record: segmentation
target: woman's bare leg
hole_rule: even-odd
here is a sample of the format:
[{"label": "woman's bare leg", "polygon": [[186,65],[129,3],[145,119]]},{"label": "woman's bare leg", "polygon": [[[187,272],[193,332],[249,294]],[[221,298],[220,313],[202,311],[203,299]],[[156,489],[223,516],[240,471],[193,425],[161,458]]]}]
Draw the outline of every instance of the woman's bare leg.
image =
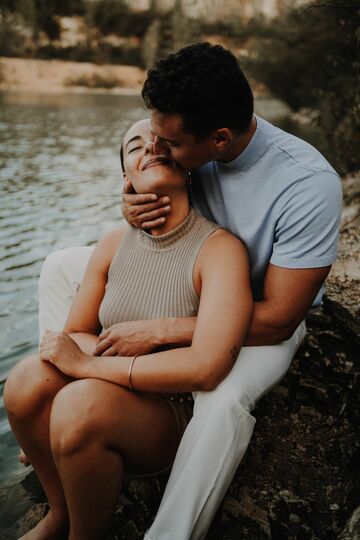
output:
[{"label": "woman's bare leg", "polygon": [[116,503],[121,487],[123,471],[143,473],[153,472],[163,468],[170,464],[174,458],[180,437],[174,413],[168,404],[158,396],[133,392],[108,382],[94,379],[86,379],[72,383],[60,391],[54,400],[50,422],[50,437],[52,451],[61,480],[67,502],[70,519],[70,531],[69,540],[92,540],[104,538],[114,512]]},{"label": "woman's bare leg", "polygon": [[26,358],[14,367],[9,376],[4,389],[4,400],[11,427],[19,443],[33,466],[47,496],[50,507],[50,511],[37,527],[24,536],[28,540],[34,537],[38,540],[66,538],[68,530],[68,517],[67,508],[60,480],[53,461],[49,441],[49,421],[51,408],[54,397],[63,387],[73,380],[63,374],[50,364],[39,360],[38,355]]}]

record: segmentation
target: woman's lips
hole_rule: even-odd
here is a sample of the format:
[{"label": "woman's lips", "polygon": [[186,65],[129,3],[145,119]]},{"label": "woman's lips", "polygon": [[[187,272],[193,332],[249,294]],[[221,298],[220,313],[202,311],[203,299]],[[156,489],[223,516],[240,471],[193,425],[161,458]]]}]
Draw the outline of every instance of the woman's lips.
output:
[{"label": "woman's lips", "polygon": [[171,165],[173,162],[169,158],[165,157],[160,157],[160,156],[150,160],[143,166],[142,170],[144,170],[148,168],[160,165]]}]

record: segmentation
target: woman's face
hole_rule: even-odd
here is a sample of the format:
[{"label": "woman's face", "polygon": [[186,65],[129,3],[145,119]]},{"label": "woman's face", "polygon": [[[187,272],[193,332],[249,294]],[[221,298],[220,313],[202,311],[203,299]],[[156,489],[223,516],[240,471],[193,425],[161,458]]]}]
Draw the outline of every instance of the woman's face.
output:
[{"label": "woman's face", "polygon": [[186,176],[184,171],[173,161],[167,156],[163,154],[154,154],[153,144],[154,136],[151,131],[151,125],[150,120],[145,119],[138,122],[131,127],[126,134],[122,143],[125,173],[124,175],[132,184],[137,193],[154,193],[160,195],[170,192],[174,190],[185,189],[186,185]]}]

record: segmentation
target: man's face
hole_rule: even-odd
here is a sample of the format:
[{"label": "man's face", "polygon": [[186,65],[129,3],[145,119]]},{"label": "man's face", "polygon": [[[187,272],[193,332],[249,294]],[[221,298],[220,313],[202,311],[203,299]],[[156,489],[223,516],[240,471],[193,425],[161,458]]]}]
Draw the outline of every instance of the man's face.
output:
[{"label": "man's face", "polygon": [[184,169],[191,170],[196,168],[216,158],[216,150],[213,137],[211,134],[203,140],[199,140],[192,134],[184,131],[182,117],[177,114],[165,114],[153,109],[151,112],[151,119],[152,131],[155,136],[154,147],[154,152],[158,154],[164,154],[168,155]]}]

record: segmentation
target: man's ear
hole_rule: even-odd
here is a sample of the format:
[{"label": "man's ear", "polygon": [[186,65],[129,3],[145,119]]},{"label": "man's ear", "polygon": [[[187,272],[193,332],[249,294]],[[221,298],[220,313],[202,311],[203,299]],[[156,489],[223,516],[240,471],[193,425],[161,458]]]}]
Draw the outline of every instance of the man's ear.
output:
[{"label": "man's ear", "polygon": [[232,131],[228,128],[220,128],[216,130],[213,133],[215,145],[218,151],[223,151],[232,141],[234,137],[234,135]]}]

